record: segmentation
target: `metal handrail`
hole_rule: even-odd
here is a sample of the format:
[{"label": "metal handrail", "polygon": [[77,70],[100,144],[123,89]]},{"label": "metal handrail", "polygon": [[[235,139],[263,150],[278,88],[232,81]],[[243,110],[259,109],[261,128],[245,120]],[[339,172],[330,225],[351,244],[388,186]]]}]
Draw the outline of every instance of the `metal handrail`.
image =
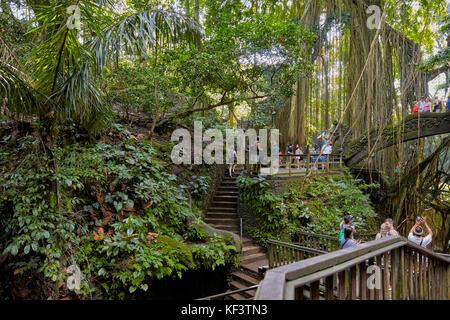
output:
[{"label": "metal handrail", "polygon": [[212,300],[212,299],[224,297],[232,295],[238,293],[240,293],[256,289],[260,288],[259,287],[259,285],[255,285],[253,286],[236,290],[223,293],[209,296],[207,297],[196,299],[194,300]]}]

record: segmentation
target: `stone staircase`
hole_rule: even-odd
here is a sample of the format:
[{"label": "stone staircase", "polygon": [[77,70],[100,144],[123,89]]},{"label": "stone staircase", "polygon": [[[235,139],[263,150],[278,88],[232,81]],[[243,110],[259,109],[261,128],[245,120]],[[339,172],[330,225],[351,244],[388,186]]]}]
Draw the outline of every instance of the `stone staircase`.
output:
[{"label": "stone staircase", "polygon": [[[212,201],[207,211],[205,222],[209,224],[215,228],[229,231],[235,233],[240,237],[240,221],[238,215],[238,188],[236,183],[236,179],[240,172],[237,168],[235,173],[232,178],[228,176],[228,172],[226,172],[224,177],[214,196]],[[256,285],[262,280],[262,275],[257,272],[259,267],[268,265],[268,260],[263,248],[253,243],[252,239],[243,237],[242,242],[241,265],[239,269],[233,272],[229,291],[241,289]],[[256,290],[246,291],[247,292],[238,293],[228,296],[229,299],[238,300],[245,300],[252,299],[256,293]]]}]

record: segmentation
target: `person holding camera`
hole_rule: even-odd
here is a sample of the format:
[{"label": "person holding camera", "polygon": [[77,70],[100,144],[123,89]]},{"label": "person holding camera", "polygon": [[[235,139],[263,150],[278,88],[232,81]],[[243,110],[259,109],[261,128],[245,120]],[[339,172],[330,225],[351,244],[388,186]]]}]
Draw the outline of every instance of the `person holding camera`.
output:
[{"label": "person holding camera", "polygon": [[[408,240],[409,240],[423,247],[426,247],[432,240],[433,233],[431,229],[428,225],[425,217],[421,218],[419,217],[416,222],[414,226],[411,229],[408,236]],[[427,237],[423,235],[424,231],[422,227],[420,225],[423,223],[427,230],[428,234]]]}]

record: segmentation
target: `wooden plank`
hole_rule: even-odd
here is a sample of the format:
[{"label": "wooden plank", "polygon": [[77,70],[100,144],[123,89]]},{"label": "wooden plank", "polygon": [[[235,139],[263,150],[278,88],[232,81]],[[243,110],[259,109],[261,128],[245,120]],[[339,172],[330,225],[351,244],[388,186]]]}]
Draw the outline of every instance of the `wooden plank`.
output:
[{"label": "wooden plank", "polygon": [[[369,290],[369,300],[375,300],[376,298],[376,293],[374,288],[370,289]],[[375,260],[376,259],[373,258],[369,259],[369,266],[374,265]]]},{"label": "wooden plank", "polygon": [[429,272],[429,284],[428,282],[429,290],[429,298],[430,300],[434,300],[434,290],[436,283],[435,285],[434,270],[434,263],[432,257],[429,261],[429,266],[428,264]]},{"label": "wooden plank", "polygon": [[[375,299],[378,300],[383,300],[383,292],[382,288],[378,289],[379,288],[375,288]],[[376,264],[382,271],[382,256],[380,255],[379,254],[376,258]],[[383,273],[381,273],[382,281],[381,279],[381,284],[383,287]]]},{"label": "wooden plank", "polygon": [[439,263],[439,300],[443,300],[444,298],[444,288],[443,284],[444,280],[443,274],[444,276],[444,267],[442,263]]},{"label": "wooden plank", "polygon": [[273,250],[273,244],[269,243],[268,244],[268,253],[269,267],[270,269],[274,268]]},{"label": "wooden plank", "polygon": [[311,300],[319,300],[320,296],[319,286],[320,282],[319,280],[317,281],[315,281],[310,284],[311,296]]},{"label": "wooden plank", "polygon": [[408,291],[408,298],[411,300],[415,299],[414,298],[414,258],[413,251],[410,249],[407,250],[408,268],[408,282],[409,286]]},{"label": "wooden plank", "polygon": [[422,299],[429,300],[429,289],[428,291],[429,285],[429,279],[428,260],[429,260],[427,256],[425,255],[424,254],[423,275],[424,275],[423,282],[424,298]]},{"label": "wooden plank", "polygon": [[385,252],[383,256],[384,260],[383,273],[383,299],[386,300],[390,300],[390,294],[389,290],[390,282],[389,263],[389,252]]},{"label": "wooden plank", "polygon": [[303,289],[304,291],[304,286],[299,287],[295,288],[295,300],[304,300]]},{"label": "wooden plank", "polygon": [[345,272],[345,270],[338,273],[339,285],[339,300],[345,300],[346,298],[345,278],[345,276],[346,270]]},{"label": "wooden plank", "polygon": [[360,299],[363,300],[367,300],[367,268],[365,260],[364,262],[363,262],[359,264],[360,276]]},{"label": "wooden plank", "polygon": [[450,271],[448,265],[447,268],[444,269],[445,274],[444,275],[444,282],[445,300],[447,300],[447,302],[450,298]]},{"label": "wooden plank", "polygon": [[325,299],[328,300],[333,300],[334,298],[333,281],[334,276],[332,275],[325,278],[326,286]]},{"label": "wooden plank", "polygon": [[413,260],[414,268],[413,266],[414,274],[414,299],[417,300],[419,299],[419,287],[418,289],[419,282],[418,280],[419,276],[419,272],[418,253],[415,249],[414,251],[413,258],[414,262]]},{"label": "wooden plank", "polygon": [[350,298],[351,300],[355,300],[357,299],[356,290],[356,278],[357,272],[356,265],[350,268]]},{"label": "wooden plank", "polygon": [[400,249],[400,265],[401,285],[401,299],[406,301],[407,297],[407,278],[408,280],[407,273],[407,267],[405,255],[405,248],[403,247],[401,248]]},{"label": "wooden plank", "polygon": [[421,252],[418,252],[418,264],[419,268],[418,285],[418,291],[419,299],[422,300],[424,299],[424,273],[423,260],[423,256]]},{"label": "wooden plank", "polygon": [[399,264],[400,266],[399,259],[400,252],[401,248],[391,251],[391,262],[392,282],[392,300],[399,300],[400,298],[400,284],[398,270],[399,272]]}]

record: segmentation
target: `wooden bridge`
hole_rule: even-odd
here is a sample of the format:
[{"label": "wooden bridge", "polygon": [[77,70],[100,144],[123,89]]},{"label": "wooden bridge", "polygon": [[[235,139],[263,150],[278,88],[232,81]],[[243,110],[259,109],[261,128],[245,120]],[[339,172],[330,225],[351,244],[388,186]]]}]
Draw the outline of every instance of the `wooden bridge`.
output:
[{"label": "wooden bridge", "polygon": [[[322,243],[322,249],[309,248],[302,245],[285,243],[274,241],[269,241],[269,263],[271,268],[267,272],[257,291],[255,299],[264,300],[292,300],[303,299],[322,300],[345,299],[358,300],[407,300],[450,299],[449,276],[450,257],[430,251],[402,237],[397,237],[370,241],[355,247],[334,251],[335,246],[328,237],[308,235],[316,243]],[[379,283],[373,283],[371,274],[373,270],[378,274]]]},{"label": "wooden bridge", "polygon": [[279,162],[277,170],[275,172],[270,166],[261,166],[258,173],[262,175],[273,176],[303,176],[310,172],[313,175],[337,172],[341,172],[344,166],[344,160],[342,155],[330,154],[323,154],[321,155],[317,154],[296,155],[288,154],[279,155]]},{"label": "wooden bridge", "polygon": [[[443,134],[450,133],[450,112],[440,113],[435,113],[427,112],[407,116],[404,121],[395,126],[387,126],[383,128],[378,128],[372,129],[369,133],[350,141],[342,141],[342,131],[333,146],[333,150],[343,149],[344,159],[345,165],[349,167],[353,167],[368,156],[368,144],[370,144],[372,151],[375,152],[393,145],[398,142],[398,135],[402,134],[402,141],[405,142],[425,137]],[[370,136],[370,141],[367,140]]]}]

